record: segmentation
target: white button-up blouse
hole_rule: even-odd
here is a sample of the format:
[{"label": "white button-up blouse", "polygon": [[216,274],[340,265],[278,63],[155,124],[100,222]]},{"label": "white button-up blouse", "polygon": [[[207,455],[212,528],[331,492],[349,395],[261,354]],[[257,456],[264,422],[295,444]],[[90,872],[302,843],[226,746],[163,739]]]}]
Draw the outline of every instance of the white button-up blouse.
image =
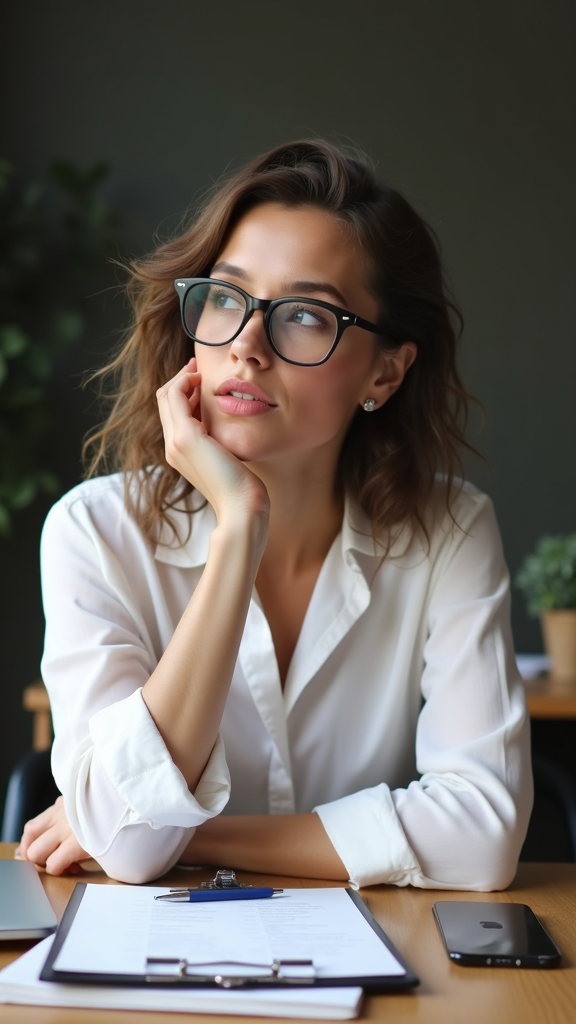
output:
[{"label": "white button-up blouse", "polygon": [[385,559],[374,545],[369,522],[348,502],[341,530],[321,569],[282,691],[270,628],[254,590],[217,744],[193,795],[170,756],[140,694],[167,645],[202,574],[215,521],[211,507],[174,514],[183,542],[151,547],[124,506],[123,477],[115,475],[84,482],[59,501],[49,513],[42,539],[43,595],[47,626],[42,672],[50,697],[55,729],[53,769],[72,828],[82,846],[115,878],[138,883],[158,876],[176,862],[199,824],[217,814],[282,814],[316,811],[355,886],[385,882],[438,888],[499,889],[511,882],[528,822],[532,798],[528,732],[523,687],[516,668],[509,627],[509,582],[491,502],[472,487],[464,484],[453,505],[457,528],[447,518],[431,526],[429,547],[421,538],[397,542]]}]

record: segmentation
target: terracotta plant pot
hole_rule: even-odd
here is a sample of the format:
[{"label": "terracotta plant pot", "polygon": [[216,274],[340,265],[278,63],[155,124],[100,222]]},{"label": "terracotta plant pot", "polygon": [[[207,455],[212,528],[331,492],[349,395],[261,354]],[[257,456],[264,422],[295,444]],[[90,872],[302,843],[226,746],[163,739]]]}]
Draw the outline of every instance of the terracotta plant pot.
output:
[{"label": "terracotta plant pot", "polygon": [[576,609],[560,609],[543,612],[541,616],[541,623],[546,651],[551,660],[552,675],[558,678],[571,679],[576,683]]}]

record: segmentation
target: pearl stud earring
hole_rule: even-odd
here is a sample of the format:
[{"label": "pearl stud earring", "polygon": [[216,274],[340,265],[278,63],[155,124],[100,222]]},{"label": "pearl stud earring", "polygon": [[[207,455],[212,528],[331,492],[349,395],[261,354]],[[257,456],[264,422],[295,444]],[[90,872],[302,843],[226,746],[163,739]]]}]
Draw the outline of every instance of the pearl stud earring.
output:
[{"label": "pearl stud earring", "polygon": [[377,405],[377,401],[373,398],[369,398],[364,402],[363,407],[365,411],[370,412],[374,411]]}]

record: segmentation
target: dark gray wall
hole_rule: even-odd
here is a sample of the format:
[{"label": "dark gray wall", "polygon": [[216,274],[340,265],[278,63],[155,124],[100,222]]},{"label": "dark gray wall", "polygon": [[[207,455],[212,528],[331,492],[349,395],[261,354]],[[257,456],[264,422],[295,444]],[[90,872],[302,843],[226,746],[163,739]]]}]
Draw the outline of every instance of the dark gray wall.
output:
[{"label": "dark gray wall", "polygon": [[[462,365],[467,386],[484,402],[489,418],[482,435],[472,437],[492,464],[492,476],[471,465],[470,474],[493,495],[512,571],[540,533],[576,530],[576,486],[573,450],[576,437],[576,347],[573,292],[575,223],[574,53],[576,6],[572,0],[246,0],[242,1],[154,0],[31,0],[4,6],[0,64],[0,94],[3,98],[1,149],[26,172],[38,172],[53,157],[87,163],[106,157],[114,164],[107,195],[121,211],[128,250],[139,253],[152,246],[155,229],[167,233],[189,201],[229,167],[287,138],[319,134],[359,144],[377,161],[382,175],[401,188],[437,230],[466,320]],[[20,689],[37,674],[42,630],[36,563],[38,531],[45,508],[39,505],[21,516],[14,541],[0,549],[3,566],[0,661],[2,688],[1,777],[18,751],[29,745],[29,721],[20,709]],[[93,324],[89,343],[62,362],[54,388],[63,429],[58,443],[62,478],[67,487],[79,479],[79,438],[88,421],[86,395],[78,391],[78,373],[98,359],[125,313],[109,296],[91,300]],[[529,621],[517,596],[513,612],[517,649],[539,650],[541,642],[537,624]]]}]

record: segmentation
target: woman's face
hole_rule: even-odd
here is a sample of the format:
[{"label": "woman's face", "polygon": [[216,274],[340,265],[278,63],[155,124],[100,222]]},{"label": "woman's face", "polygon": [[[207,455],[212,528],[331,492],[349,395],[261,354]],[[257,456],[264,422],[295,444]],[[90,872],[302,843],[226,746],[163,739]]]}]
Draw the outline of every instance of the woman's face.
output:
[{"label": "woman's face", "polygon": [[[325,364],[308,367],[289,364],[276,355],[266,337],[262,312],[256,311],[235,341],[219,348],[196,344],[197,367],[202,375],[201,414],[210,434],[241,460],[255,464],[285,458],[335,461],[355,411],[369,396],[382,405],[398,385],[398,354],[384,353],[371,333],[356,327],[346,329],[334,353]],[[274,204],[262,204],[245,215],[231,233],[210,274],[214,278],[236,284],[255,297],[268,300],[290,295],[316,298],[342,306],[372,323],[378,320],[377,302],[366,287],[363,255],[347,230],[331,215],[314,208],[288,208]],[[254,401],[233,396],[255,394]]]}]

